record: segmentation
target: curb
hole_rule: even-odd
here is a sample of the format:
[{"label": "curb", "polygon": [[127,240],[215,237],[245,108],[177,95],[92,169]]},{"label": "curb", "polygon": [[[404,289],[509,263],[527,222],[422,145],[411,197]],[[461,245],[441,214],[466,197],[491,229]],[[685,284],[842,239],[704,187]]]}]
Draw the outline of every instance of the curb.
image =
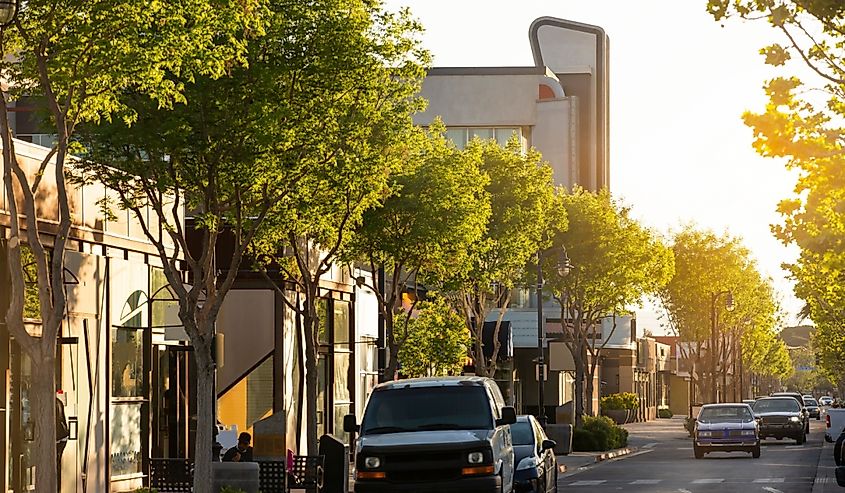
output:
[{"label": "curb", "polygon": [[816,475],[811,493],[824,493],[825,489],[830,492],[831,488],[827,488],[829,484],[834,488],[838,489],[835,478],[831,471],[835,466],[833,463],[832,451],[833,445],[823,439],[817,466]]},{"label": "curb", "polygon": [[595,458],[595,462],[597,463],[620,457],[624,456],[629,455],[639,450],[635,448],[624,448],[597,455]]}]

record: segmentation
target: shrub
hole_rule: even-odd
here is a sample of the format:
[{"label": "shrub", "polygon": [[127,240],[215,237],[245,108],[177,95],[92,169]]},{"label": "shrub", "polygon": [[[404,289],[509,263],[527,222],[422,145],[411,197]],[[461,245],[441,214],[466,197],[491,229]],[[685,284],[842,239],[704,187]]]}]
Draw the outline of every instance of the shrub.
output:
[{"label": "shrub", "polygon": [[658,418],[668,419],[673,417],[673,413],[667,408],[660,408],[662,409],[658,409]]},{"label": "shrub", "polygon": [[601,408],[604,410],[624,410],[635,409],[639,407],[639,399],[636,394],[628,392],[612,394],[601,398]]},{"label": "shrub", "polygon": [[573,451],[593,451],[598,450],[598,446],[592,433],[584,429],[574,429],[572,441],[572,447]]},{"label": "shrub", "polygon": [[628,434],[627,430],[617,425],[609,418],[602,416],[595,417],[585,416],[583,429],[576,429],[573,435],[573,450],[578,451],[605,451],[623,447],[627,445]]}]

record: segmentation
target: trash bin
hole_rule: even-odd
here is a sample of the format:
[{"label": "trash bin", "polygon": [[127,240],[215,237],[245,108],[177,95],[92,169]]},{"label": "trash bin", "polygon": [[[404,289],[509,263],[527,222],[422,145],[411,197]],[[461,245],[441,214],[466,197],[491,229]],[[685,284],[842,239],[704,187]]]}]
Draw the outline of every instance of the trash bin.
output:
[{"label": "trash bin", "polygon": [[246,493],[259,493],[259,464],[254,462],[212,462],[212,492],[219,493],[224,486],[244,491]]},{"label": "trash bin", "polygon": [[329,435],[323,435],[319,441],[319,455],[323,456],[324,463],[323,482],[321,493],[348,493],[349,481],[349,461],[348,446],[333,436]]},{"label": "trash bin", "polygon": [[573,426],[569,424],[551,424],[546,426],[546,432],[549,438],[555,441],[556,445],[554,451],[556,455],[568,455],[572,450],[572,442]]}]

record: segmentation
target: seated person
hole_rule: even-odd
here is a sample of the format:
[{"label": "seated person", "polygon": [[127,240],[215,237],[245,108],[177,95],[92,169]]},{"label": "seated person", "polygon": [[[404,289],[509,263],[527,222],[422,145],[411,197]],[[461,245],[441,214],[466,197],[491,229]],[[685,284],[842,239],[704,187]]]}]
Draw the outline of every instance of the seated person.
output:
[{"label": "seated person", "polygon": [[227,462],[254,462],[253,457],[253,449],[250,445],[251,439],[251,435],[245,431],[239,434],[237,445],[227,450],[223,457],[222,461]]}]

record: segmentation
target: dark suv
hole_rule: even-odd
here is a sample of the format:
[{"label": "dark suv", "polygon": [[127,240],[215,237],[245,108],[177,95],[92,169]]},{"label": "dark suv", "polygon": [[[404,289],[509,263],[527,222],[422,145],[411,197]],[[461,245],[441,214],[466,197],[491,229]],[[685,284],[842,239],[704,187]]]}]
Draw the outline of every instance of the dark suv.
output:
[{"label": "dark suv", "polygon": [[344,430],[360,433],[355,445],[355,493],[411,492],[418,493],[496,493],[513,491],[514,455],[510,426],[517,421],[514,408],[505,406],[502,394],[493,380],[479,377],[444,377],[394,381],[379,385],[372,392],[359,426],[352,414],[344,418]]},{"label": "dark suv", "polygon": [[762,441],[767,437],[774,437],[779,440],[787,437],[795,439],[799,445],[805,442],[804,422],[805,418],[801,407],[793,397],[770,397],[757,400],[753,407],[753,412],[759,423],[759,437]]},{"label": "dark suv", "polygon": [[803,396],[801,393],[795,392],[776,392],[771,394],[772,397],[790,397],[795,399],[798,403],[801,409],[801,412],[804,425],[805,435],[808,435],[810,432],[810,427],[809,422],[810,414],[808,409],[806,408]]}]

